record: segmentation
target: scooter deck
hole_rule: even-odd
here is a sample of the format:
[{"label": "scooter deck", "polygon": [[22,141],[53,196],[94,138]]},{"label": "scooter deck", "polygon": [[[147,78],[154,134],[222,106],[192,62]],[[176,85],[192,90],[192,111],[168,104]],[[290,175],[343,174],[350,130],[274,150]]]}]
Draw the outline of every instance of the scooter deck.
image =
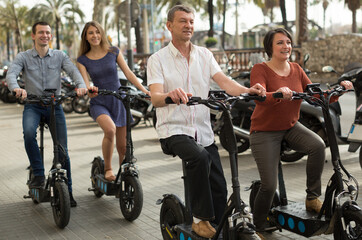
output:
[{"label": "scooter deck", "polygon": [[31,200],[35,201],[39,203],[44,202],[49,202],[50,200],[50,191],[48,189],[40,188],[29,188],[29,196],[33,199]]},{"label": "scooter deck", "polygon": [[[183,223],[175,226],[175,229],[177,233],[177,239],[182,240],[205,240],[208,238],[204,238],[199,236],[194,232],[192,230],[192,226],[188,224]],[[222,233],[221,233],[218,239],[222,239],[222,236],[221,238]]]},{"label": "scooter deck", "polygon": [[317,219],[318,214],[306,211],[304,202],[302,203],[290,202],[289,200],[288,205],[284,206],[279,206],[272,209],[272,214],[274,217],[276,223],[282,228],[306,237],[309,237],[322,234],[327,230],[329,222],[328,223],[325,219],[323,215],[321,219]]},{"label": "scooter deck", "polygon": [[115,183],[116,182],[110,182],[105,179],[103,175],[99,174],[97,175],[96,175],[95,179],[96,185],[95,183],[95,188],[101,192],[106,195],[115,195],[119,192],[118,191],[120,185]]},{"label": "scooter deck", "polygon": [[182,240],[180,239],[195,240],[204,240],[208,238],[204,238],[197,235],[192,231],[192,229],[191,225],[187,224],[179,224],[175,226],[175,229],[177,233],[177,239]]}]

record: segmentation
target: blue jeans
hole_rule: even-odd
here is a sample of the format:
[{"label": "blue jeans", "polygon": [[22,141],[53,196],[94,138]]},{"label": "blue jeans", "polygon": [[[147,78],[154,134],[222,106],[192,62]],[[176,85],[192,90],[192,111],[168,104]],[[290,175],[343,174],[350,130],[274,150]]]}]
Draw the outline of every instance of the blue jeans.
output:
[{"label": "blue jeans", "polygon": [[[44,176],[44,166],[39,147],[37,140],[37,129],[39,125],[42,115],[44,117],[45,123],[49,124],[50,120],[51,107],[47,107],[36,104],[25,104],[23,114],[23,133],[25,148],[27,154],[32,168],[34,176]],[[56,128],[56,132],[58,141],[63,147],[65,151],[65,156],[59,153],[59,159],[65,158],[62,167],[67,170],[68,186],[69,192],[72,192],[72,187],[71,172],[70,161],[68,153],[67,144],[67,130],[65,118],[63,110],[60,104],[55,108]]]}]

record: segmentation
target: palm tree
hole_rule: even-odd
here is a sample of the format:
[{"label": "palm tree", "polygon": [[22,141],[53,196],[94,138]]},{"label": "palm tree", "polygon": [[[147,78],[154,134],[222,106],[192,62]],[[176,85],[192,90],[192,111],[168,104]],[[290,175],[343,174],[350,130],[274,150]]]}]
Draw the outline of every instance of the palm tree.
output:
[{"label": "palm tree", "polygon": [[270,13],[269,18],[270,18],[270,22],[273,22],[274,20],[274,16],[273,11],[274,7],[278,7],[280,5],[280,1],[278,0],[253,0],[254,4],[261,8],[262,11],[265,17],[266,16],[268,15],[268,11]]},{"label": "palm tree", "polygon": [[16,44],[18,49],[18,53],[24,49],[23,44],[22,35],[22,31],[23,27],[22,26],[25,20],[26,12],[27,14],[28,8],[25,6],[21,6],[17,8],[14,6],[19,3],[18,2],[17,0],[6,0],[5,3],[5,7],[1,7],[0,9],[0,13],[1,25],[10,30],[15,30],[15,34]]},{"label": "palm tree", "polygon": [[94,0],[93,14],[92,18],[93,20],[98,22],[99,23],[103,26],[104,24],[104,19],[103,17],[104,11],[106,7],[110,2],[110,0]]},{"label": "palm tree", "polygon": [[52,24],[50,25],[55,24],[56,37],[57,49],[60,49],[60,37],[59,32],[62,25],[62,17],[68,22],[75,24],[76,17],[79,17],[81,22],[83,22],[84,14],[79,7],[76,0],[45,0],[48,4],[38,4],[32,8],[29,12],[30,16],[38,22],[40,18]]},{"label": "palm tree", "polygon": [[361,7],[362,3],[362,0],[345,0],[345,5],[346,3],[348,7],[352,12],[352,33],[356,33],[357,32],[356,15],[357,10]]},{"label": "palm tree", "polygon": [[300,44],[308,39],[308,26],[307,9],[308,3],[307,5],[308,0],[299,0],[299,5],[297,6],[299,10],[298,23],[297,29],[299,29],[298,33],[297,42],[298,45],[302,45]]}]

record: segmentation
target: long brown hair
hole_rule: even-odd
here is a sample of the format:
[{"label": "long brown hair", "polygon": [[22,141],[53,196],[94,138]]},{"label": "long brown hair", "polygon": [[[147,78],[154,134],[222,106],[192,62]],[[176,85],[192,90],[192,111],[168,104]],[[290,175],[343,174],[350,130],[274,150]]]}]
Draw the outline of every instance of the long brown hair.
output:
[{"label": "long brown hair", "polygon": [[101,48],[105,50],[106,51],[110,51],[110,47],[111,47],[110,43],[109,43],[104,30],[98,22],[94,21],[89,21],[91,22],[87,22],[84,27],[81,36],[81,41],[80,48],[78,53],[78,57],[85,54],[90,51],[91,48],[89,43],[86,39],[87,31],[90,26],[97,28],[101,35],[101,40],[100,44]]}]

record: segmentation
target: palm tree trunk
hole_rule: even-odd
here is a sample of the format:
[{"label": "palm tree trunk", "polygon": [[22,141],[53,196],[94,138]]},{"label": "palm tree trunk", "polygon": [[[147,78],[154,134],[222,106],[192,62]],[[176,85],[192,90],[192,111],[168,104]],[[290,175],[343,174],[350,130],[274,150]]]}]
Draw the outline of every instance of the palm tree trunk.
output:
[{"label": "palm tree trunk", "polygon": [[297,40],[297,44],[300,45],[302,45],[300,44],[308,39],[308,27],[307,8],[307,0],[299,0],[299,34]]},{"label": "palm tree trunk", "polygon": [[60,20],[57,16],[56,19],[56,41],[58,51],[60,48],[60,46],[59,27],[60,23],[59,25]]},{"label": "palm tree trunk", "polygon": [[213,2],[212,0],[208,0],[208,8],[209,18],[210,28],[208,32],[208,37],[213,37],[214,33],[213,28]]},{"label": "palm tree trunk", "polygon": [[143,40],[142,38],[140,28],[141,30],[140,18],[138,17],[136,21],[135,30],[136,45],[137,53],[142,53],[144,52],[143,47]]},{"label": "palm tree trunk", "polygon": [[283,25],[286,30],[290,31],[290,29],[289,29],[287,20],[286,11],[285,0],[280,0],[280,8],[282,17],[282,21]]}]

